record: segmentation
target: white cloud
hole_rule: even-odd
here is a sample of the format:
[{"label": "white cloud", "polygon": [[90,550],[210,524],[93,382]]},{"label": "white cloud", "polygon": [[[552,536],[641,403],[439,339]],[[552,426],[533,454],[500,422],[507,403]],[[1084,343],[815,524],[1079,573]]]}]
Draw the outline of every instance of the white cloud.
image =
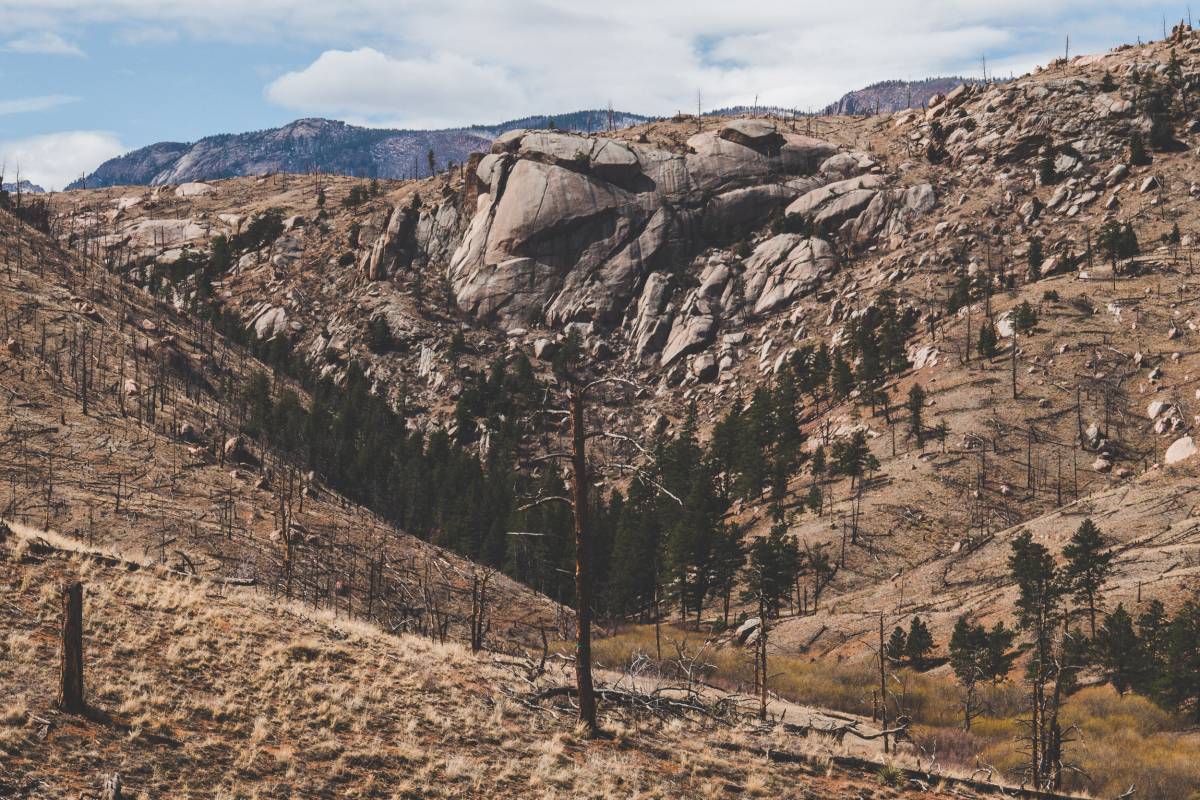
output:
[{"label": "white cloud", "polygon": [[63,105],[76,102],[81,98],[74,96],[58,94],[0,100],[0,115],[45,111]]},{"label": "white cloud", "polygon": [[134,29],[170,31],[184,40],[245,43],[267,54],[261,61],[278,62],[281,43],[289,55],[300,48],[321,54],[308,62],[283,67],[267,79],[266,97],[278,105],[310,113],[413,126],[490,121],[532,113],[551,113],[612,102],[619,108],[657,115],[694,107],[699,89],[706,108],[758,101],[801,108],[819,107],[848,91],[878,80],[978,72],[982,55],[995,66],[1043,64],[1060,54],[1067,33],[1076,52],[1103,50],[1121,42],[1160,35],[1160,13],[1177,20],[1180,7],[1153,0],[1009,0],[1000,4],[971,0],[859,0],[850,4],[805,0],[763,0],[747,4],[686,0],[607,0],[603,4],[563,0],[252,0],[0,0],[0,15],[12,30],[59,30],[65,25],[110,25],[127,32],[126,41],[157,37]]},{"label": "white cloud", "polygon": [[516,82],[499,67],[483,66],[453,53],[442,53],[432,58],[393,59],[372,48],[363,48],[353,51],[328,50],[305,69],[284,74],[266,88],[267,98],[276,104],[301,112],[354,117],[369,120],[401,117],[412,127],[435,127],[452,124],[458,120],[502,115],[523,104],[525,100]]},{"label": "white cloud", "polygon": [[5,180],[12,180],[18,170],[22,179],[27,179],[47,189],[60,189],[83,174],[90,172],[107,159],[120,155],[127,150],[114,134],[98,131],[68,131],[0,141],[0,164],[4,164]]},{"label": "white cloud", "polygon": [[79,47],[67,41],[58,33],[51,31],[41,31],[28,33],[20,37],[9,40],[3,45],[3,49],[8,52],[23,54],[38,54],[83,57],[87,55]]},{"label": "white cloud", "polygon": [[[804,109],[823,106],[846,91],[883,79],[978,73],[982,55],[995,65],[1044,63],[1058,54],[1064,33],[1074,31],[1075,49],[1103,49],[1141,32],[1132,20],[1159,19],[1148,0],[1128,0],[1097,7],[1083,0],[1014,0],[1000,5],[964,0],[868,0],[847,4],[766,0],[746,6],[686,0],[611,0],[601,5],[535,0],[483,4],[474,0],[442,0],[436,4],[387,0],[346,0],[333,11],[318,4],[293,4],[290,35],[304,38],[323,25],[325,43],[340,38],[374,44],[368,48],[327,49],[305,68],[285,74],[267,87],[268,100],[307,113],[410,126],[463,124],[612,104],[618,108],[658,115],[695,107],[698,89],[705,108],[760,102]],[[284,0],[262,0],[276,11]]]}]

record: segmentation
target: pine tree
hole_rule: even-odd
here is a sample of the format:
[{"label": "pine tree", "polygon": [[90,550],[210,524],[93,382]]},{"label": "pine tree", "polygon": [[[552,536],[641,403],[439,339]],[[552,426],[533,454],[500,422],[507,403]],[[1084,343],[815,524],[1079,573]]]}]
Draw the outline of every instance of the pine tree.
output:
[{"label": "pine tree", "polygon": [[814,354],[809,372],[810,393],[816,398],[825,393],[833,367],[833,361],[830,349],[823,341]]},{"label": "pine tree", "polygon": [[708,587],[710,561],[719,524],[721,510],[708,468],[695,437],[694,409],[690,409],[688,417],[677,438],[662,450],[660,461],[664,483],[675,495],[685,498],[682,509],[677,512],[667,530],[665,562],[677,590],[681,617],[686,619],[688,612],[694,609],[699,620]]},{"label": "pine tree", "polygon": [[996,355],[998,348],[998,338],[995,326],[990,320],[985,320],[981,327],[979,337],[978,346],[978,350],[981,356],[990,360]]},{"label": "pine tree", "polygon": [[878,468],[879,464],[867,445],[865,431],[857,430],[847,439],[841,439],[834,443],[832,455],[833,463],[832,471],[836,474],[844,475],[851,478],[852,487],[861,481],[862,476],[867,472]]},{"label": "pine tree", "polygon": [[775,384],[772,398],[774,413],[775,433],[770,442],[776,459],[785,473],[789,474],[799,461],[804,440],[798,415],[799,399],[799,391],[794,371],[790,364],[780,372]]},{"label": "pine tree", "polygon": [[741,543],[743,532],[738,525],[722,525],[713,541],[710,585],[713,592],[722,599],[723,605],[722,624],[728,625],[731,596],[738,574],[745,564],[746,556]]},{"label": "pine tree", "polygon": [[1121,228],[1119,245],[1120,247],[1120,254],[1122,258],[1132,258],[1140,253],[1140,248],[1136,234],[1131,223],[1127,221]]},{"label": "pine tree", "polygon": [[910,625],[905,648],[905,656],[915,669],[924,669],[929,655],[935,647],[935,643],[931,633],[925,623],[918,617],[914,617]]},{"label": "pine tree", "polygon": [[1151,163],[1151,159],[1147,151],[1142,133],[1138,130],[1131,131],[1129,142],[1129,163],[1133,166],[1141,166]]},{"label": "pine tree", "polygon": [[376,353],[385,353],[393,349],[394,343],[390,327],[385,317],[381,316],[369,320],[366,341],[369,350]]},{"label": "pine tree", "polygon": [[1131,688],[1142,683],[1142,674],[1146,666],[1142,643],[1134,629],[1132,619],[1121,603],[1115,611],[1106,615],[1100,628],[1093,637],[1093,647],[1097,662],[1103,671],[1106,678],[1121,696]]},{"label": "pine tree", "polygon": [[950,430],[947,422],[943,419],[938,422],[933,429],[934,436],[938,441],[943,454]]},{"label": "pine tree", "polygon": [[1006,628],[1003,622],[997,622],[987,634],[987,656],[983,673],[986,678],[994,683],[1002,681],[1008,676],[1018,655],[1018,651],[1011,649],[1017,636],[1017,630]]},{"label": "pine tree", "polygon": [[855,385],[853,372],[849,364],[843,357],[840,349],[834,353],[832,365],[832,385],[834,396],[840,399],[849,396]]},{"label": "pine tree", "polygon": [[952,314],[956,313],[959,309],[966,307],[971,301],[971,282],[970,277],[965,267],[960,267],[958,271],[958,276],[953,290],[947,302],[947,309],[948,313]]},{"label": "pine tree", "polygon": [[810,487],[805,500],[805,504],[808,509],[813,512],[819,512],[823,504],[823,497],[821,487],[814,483]]},{"label": "pine tree", "polygon": [[821,479],[825,474],[827,467],[825,449],[823,445],[818,445],[812,456],[810,467],[814,481]]},{"label": "pine tree", "polygon": [[1139,615],[1137,621],[1138,636],[1141,643],[1144,660],[1144,667],[1134,688],[1138,692],[1149,695],[1155,694],[1166,670],[1168,647],[1168,633],[1170,621],[1162,602],[1156,599],[1150,602],[1146,610]]},{"label": "pine tree", "polygon": [[1013,310],[1010,317],[1010,322],[1014,330],[1018,333],[1024,335],[1028,335],[1032,333],[1038,322],[1037,314],[1027,300],[1024,301]]},{"label": "pine tree", "polygon": [[638,482],[631,485],[629,496],[614,527],[608,596],[611,608],[618,615],[638,614],[644,619],[658,597],[663,543],[663,528],[655,497],[647,487]]},{"label": "pine tree", "polygon": [[794,540],[786,535],[787,526],[783,522],[773,526],[769,534],[755,539],[748,548],[748,556],[743,578],[746,587],[743,597],[746,601],[761,601],[769,616],[776,616],[784,600],[790,596],[795,580],[798,561],[798,550]]},{"label": "pine tree", "polygon": [[1042,238],[1035,236],[1030,238],[1028,249],[1029,280],[1033,282],[1039,281],[1042,276],[1041,272],[1044,259]]},{"label": "pine tree", "polygon": [[[1034,542],[1030,531],[1023,531],[1011,542],[1011,554],[1008,560],[1009,571],[1018,587],[1018,626],[1032,637],[1029,662],[1026,672],[1031,691],[1030,718],[1028,722],[1030,749],[1030,776],[1034,785],[1038,788],[1056,783],[1061,745],[1061,729],[1058,724],[1058,709],[1062,695],[1065,644],[1057,639],[1058,631],[1063,627],[1062,604],[1069,587],[1065,585],[1050,553],[1043,545]],[[1053,681],[1053,690],[1046,691]]]},{"label": "pine tree", "polygon": [[885,654],[888,660],[893,666],[898,667],[902,664],[905,657],[907,646],[907,636],[903,628],[896,626],[885,645]]},{"label": "pine tree", "polygon": [[1092,639],[1096,637],[1096,610],[1102,603],[1099,594],[1111,572],[1115,551],[1105,549],[1105,542],[1097,526],[1089,518],[1084,520],[1063,550],[1063,554],[1067,561],[1064,570],[1064,577],[1071,588],[1077,601],[1085,604],[1089,619]]},{"label": "pine tree", "polygon": [[1200,722],[1200,603],[1190,599],[1180,608],[1172,619],[1167,631],[1167,654],[1165,671],[1160,683],[1160,694],[1170,707],[1185,710],[1194,721]]},{"label": "pine tree", "polygon": [[925,431],[923,423],[923,410],[926,399],[926,393],[919,384],[914,384],[909,391],[906,404],[909,415],[909,432],[911,436],[915,437],[918,447],[923,449],[924,445]]},{"label": "pine tree", "polygon": [[988,656],[988,644],[987,633],[983,626],[969,623],[965,616],[960,616],[952,632],[949,644],[950,665],[964,692],[962,703],[964,716],[963,729],[969,731],[973,719],[979,712],[977,700],[977,685],[985,679],[985,666]]},{"label": "pine tree", "polygon": [[805,558],[807,569],[813,576],[814,583],[813,598],[813,610],[816,611],[819,605],[819,598],[822,591],[836,573],[836,568],[827,551],[827,543],[822,543],[806,549]]}]

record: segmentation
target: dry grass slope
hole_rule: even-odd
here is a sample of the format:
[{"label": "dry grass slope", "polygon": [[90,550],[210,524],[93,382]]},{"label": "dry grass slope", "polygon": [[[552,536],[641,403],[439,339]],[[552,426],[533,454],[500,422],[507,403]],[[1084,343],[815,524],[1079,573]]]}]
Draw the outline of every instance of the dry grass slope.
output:
[{"label": "dry grass slope", "polygon": [[[844,773],[819,758],[808,764],[774,764],[743,750],[758,745],[803,747],[743,730],[705,728],[689,722],[607,719],[612,739],[581,741],[569,717],[534,712],[512,697],[527,687],[500,660],[411,636],[398,637],[294,603],[273,602],[254,592],[49,549],[20,534],[0,548],[0,683],[7,688],[0,719],[0,795],[37,798],[93,796],[103,776],[120,771],[132,796],[144,798],[425,797],[654,798],[706,797],[889,798],[907,793],[881,786],[874,772]],[[90,719],[63,716],[54,710],[60,584],[76,577],[85,583],[86,685],[95,711]]]}]

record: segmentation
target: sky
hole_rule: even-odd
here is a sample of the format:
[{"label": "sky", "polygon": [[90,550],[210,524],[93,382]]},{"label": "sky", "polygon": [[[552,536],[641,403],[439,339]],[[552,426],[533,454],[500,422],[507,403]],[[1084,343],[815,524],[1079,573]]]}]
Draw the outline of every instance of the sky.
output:
[{"label": "sky", "polygon": [[192,141],[207,135],[274,127],[304,116],[323,116],[363,125],[410,128],[448,127],[607,106],[654,116],[701,108],[753,104],[813,110],[873,81],[948,75],[980,76],[984,57],[991,75],[1022,74],[1061,55],[1069,35],[1072,54],[1103,51],[1122,43],[1161,38],[1164,18],[1169,25],[1189,15],[1187,5],[1133,0],[1004,0],[998,3],[961,0],[758,0],[752,3],[705,0],[345,0],[0,0],[0,157],[6,181],[20,174],[47,188],[58,188],[116,155],[159,141]]}]

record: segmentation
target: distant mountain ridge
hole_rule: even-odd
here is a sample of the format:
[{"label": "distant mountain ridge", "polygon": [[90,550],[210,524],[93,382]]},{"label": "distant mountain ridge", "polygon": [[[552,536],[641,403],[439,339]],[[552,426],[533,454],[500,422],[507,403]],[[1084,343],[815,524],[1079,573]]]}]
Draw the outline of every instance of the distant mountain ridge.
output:
[{"label": "distant mountain ridge", "polygon": [[[490,125],[482,124],[439,130],[372,129],[325,118],[304,118],[280,127],[249,132],[208,136],[195,142],[159,142],[106,161],[92,173],[68,185],[67,189],[96,188],[118,185],[160,185],[280,172],[300,173],[313,171],[374,178],[401,179],[425,177],[430,174],[429,155],[432,151],[435,170],[444,169],[448,163],[463,163],[472,153],[487,151],[494,138],[513,129],[551,127],[589,133],[614,128],[623,128],[657,119],[634,113],[604,109],[588,109],[557,115],[534,115]],[[848,93],[819,112],[824,115],[885,113],[923,104],[934,94],[947,92],[959,85],[979,81],[960,77],[937,77],[916,81],[886,80]],[[708,116],[759,114],[790,116],[802,112],[771,106],[736,106],[703,112]]]},{"label": "distant mountain ridge", "polygon": [[29,181],[23,179],[18,182],[6,182],[0,185],[0,190],[7,192],[14,193],[18,192],[23,193],[39,194],[45,192],[44,188]]},{"label": "distant mountain ridge", "polygon": [[825,115],[855,115],[897,112],[912,107],[921,107],[934,95],[940,93],[945,94],[960,85],[981,83],[978,79],[951,76],[926,78],[918,81],[890,80],[875,83],[861,89],[849,92],[823,109],[821,113]]},{"label": "distant mountain ridge", "polygon": [[625,112],[591,109],[556,115],[537,115],[495,124],[440,130],[408,130],[367,128],[322,118],[299,119],[282,127],[244,133],[211,135],[193,143],[159,142],[102,163],[94,172],[70,184],[67,189],[98,188],[122,184],[159,185],[278,172],[323,172],[375,178],[398,179],[429,176],[431,151],[436,169],[444,169],[448,162],[462,163],[474,152],[486,151],[495,137],[512,129],[553,127],[590,133],[612,127],[627,127],[652,118]]}]

